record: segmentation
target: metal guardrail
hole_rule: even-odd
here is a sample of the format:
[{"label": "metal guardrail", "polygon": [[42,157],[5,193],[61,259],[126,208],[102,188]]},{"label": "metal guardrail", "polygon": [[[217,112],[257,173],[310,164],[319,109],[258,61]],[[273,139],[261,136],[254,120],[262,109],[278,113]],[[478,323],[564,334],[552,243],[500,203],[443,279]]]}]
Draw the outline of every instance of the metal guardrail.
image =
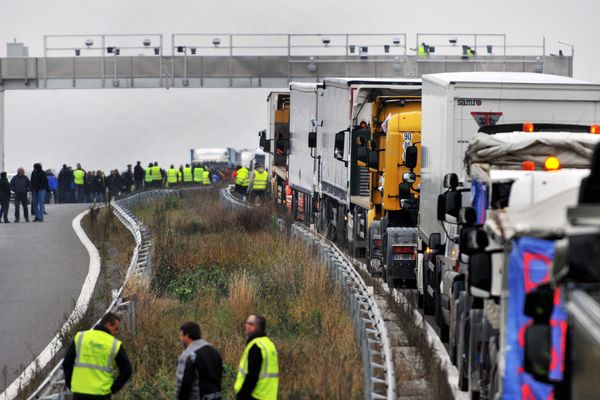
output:
[{"label": "metal guardrail", "polygon": [[[150,232],[140,219],[133,214],[132,205],[157,198],[163,198],[182,189],[162,189],[136,193],[128,197],[111,202],[111,206],[115,214],[120,221],[132,234],[136,243],[123,285],[113,293],[113,300],[106,311],[124,312],[126,321],[134,328],[134,320],[135,307],[133,302],[124,300],[123,295],[124,288],[131,276],[136,275],[143,279],[149,279],[152,265],[152,241]],[[59,400],[70,398],[70,394],[66,388],[62,367],[62,361],[59,361],[39,387],[33,393],[28,399]]]},{"label": "metal guardrail", "polygon": [[[327,266],[330,274],[336,281],[342,289],[349,310],[353,319],[355,334],[360,344],[365,384],[365,399],[396,399],[396,383],[393,356],[387,328],[380,309],[368,287],[351,262],[337,246],[320,235],[301,224],[293,224],[291,228],[292,237],[303,241],[308,247],[316,250],[318,256]],[[231,193],[231,188],[221,190],[220,197],[229,208],[252,207]],[[279,224],[282,228],[284,224],[280,219]]]}]

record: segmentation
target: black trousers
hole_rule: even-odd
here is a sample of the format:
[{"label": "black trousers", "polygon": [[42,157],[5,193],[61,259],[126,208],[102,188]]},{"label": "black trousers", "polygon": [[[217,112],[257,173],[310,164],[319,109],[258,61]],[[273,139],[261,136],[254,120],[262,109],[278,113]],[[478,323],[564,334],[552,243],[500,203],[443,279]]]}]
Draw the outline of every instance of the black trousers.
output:
[{"label": "black trousers", "polygon": [[73,396],[73,400],[109,400],[111,399],[111,395],[99,396],[101,395],[94,395],[80,394],[74,393]]},{"label": "black trousers", "polygon": [[8,222],[8,213],[10,201],[10,199],[8,196],[5,198],[0,199],[0,217],[4,222]]},{"label": "black trousers", "polygon": [[20,206],[22,205],[24,212],[24,216],[27,221],[29,218],[28,203],[27,196],[27,192],[24,193],[15,193],[15,220],[18,221],[20,220]]}]

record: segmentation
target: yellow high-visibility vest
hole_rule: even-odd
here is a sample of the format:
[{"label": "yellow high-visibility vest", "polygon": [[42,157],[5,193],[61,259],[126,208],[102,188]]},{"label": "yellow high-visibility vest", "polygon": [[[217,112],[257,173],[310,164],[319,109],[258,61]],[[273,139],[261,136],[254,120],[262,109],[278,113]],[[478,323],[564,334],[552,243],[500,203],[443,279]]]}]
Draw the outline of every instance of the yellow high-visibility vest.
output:
[{"label": "yellow high-visibility vest", "polygon": [[249,184],[249,171],[247,168],[243,167],[237,171],[237,174],[235,184],[243,187],[247,187]]},{"label": "yellow high-visibility vest", "polygon": [[193,171],[193,181],[197,183],[202,183],[204,169],[200,167],[196,167]]},{"label": "yellow high-visibility vest", "polygon": [[107,395],[111,393],[111,388],[114,381],[114,372],[116,368],[115,358],[121,347],[121,342],[108,333],[100,330],[89,330],[76,333],[75,339],[76,355],[71,382],[71,391],[75,393],[95,395]]},{"label": "yellow high-visibility vest", "polygon": [[144,179],[146,183],[154,181],[153,180],[152,171],[152,167],[147,167],[145,171],[145,177]]},{"label": "yellow high-visibility vest", "polygon": [[83,185],[84,183],[85,175],[85,171],[81,169],[76,169],[73,173],[74,179],[74,183],[77,185]]},{"label": "yellow high-visibility vest", "polygon": [[171,168],[167,171],[167,182],[170,184],[177,183],[179,171],[177,169]]},{"label": "yellow high-visibility vest", "polygon": [[256,171],[258,170],[254,170],[254,178],[253,183],[252,190],[261,191],[265,190],[267,186],[268,178],[268,173],[265,169],[261,172]]},{"label": "yellow high-visibility vest", "polygon": [[210,173],[208,170],[204,170],[203,175],[203,179],[202,184],[205,185],[210,185],[211,183],[210,177]]},{"label": "yellow high-visibility vest", "polygon": [[162,175],[160,166],[153,166],[152,169],[152,176],[154,181],[161,181],[162,179]]},{"label": "yellow high-visibility vest", "polygon": [[278,354],[275,346],[271,340],[267,337],[260,337],[254,339],[248,343],[241,358],[234,387],[235,392],[238,393],[242,388],[245,378],[248,373],[248,356],[250,348],[256,344],[260,349],[262,357],[262,363],[258,381],[255,388],[251,394],[253,398],[264,400],[277,400],[279,376],[278,359]]},{"label": "yellow high-visibility vest", "polygon": [[185,167],[183,171],[183,182],[191,182],[193,181],[193,177],[192,168],[190,167]]}]

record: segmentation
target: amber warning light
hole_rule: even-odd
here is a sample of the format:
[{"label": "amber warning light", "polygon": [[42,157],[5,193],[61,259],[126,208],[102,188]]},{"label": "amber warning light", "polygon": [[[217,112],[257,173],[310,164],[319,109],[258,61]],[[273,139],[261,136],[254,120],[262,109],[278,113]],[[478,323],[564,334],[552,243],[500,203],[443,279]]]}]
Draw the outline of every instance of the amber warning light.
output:
[{"label": "amber warning light", "polygon": [[544,165],[545,169],[548,171],[556,170],[560,169],[560,162],[558,158],[554,157],[551,156],[546,159]]}]

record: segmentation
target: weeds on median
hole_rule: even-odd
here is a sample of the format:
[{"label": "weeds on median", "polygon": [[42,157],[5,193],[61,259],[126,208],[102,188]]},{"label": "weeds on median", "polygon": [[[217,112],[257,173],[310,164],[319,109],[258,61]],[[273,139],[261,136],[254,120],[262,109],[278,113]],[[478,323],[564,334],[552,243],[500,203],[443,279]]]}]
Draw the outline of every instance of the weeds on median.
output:
[{"label": "weeds on median", "polygon": [[334,283],[329,280],[324,267],[308,256],[305,248],[291,240],[277,229],[271,209],[230,211],[221,205],[216,191],[201,191],[151,203],[136,211],[152,229],[155,244],[153,255],[153,275],[150,292],[136,286],[129,289],[137,298],[136,332],[124,332],[124,344],[134,364],[134,378],[117,397],[123,399],[173,398],[175,387],[175,362],[182,349],[177,340],[178,328],[186,319],[200,322],[204,338],[213,344],[222,354],[226,371],[223,387],[226,398],[233,398],[233,383],[238,362],[245,344],[241,323],[250,312],[267,316],[268,333],[278,348],[280,360],[280,399],[345,399],[362,398],[363,384],[360,353],[355,341],[351,320],[345,309],[342,297]]}]

